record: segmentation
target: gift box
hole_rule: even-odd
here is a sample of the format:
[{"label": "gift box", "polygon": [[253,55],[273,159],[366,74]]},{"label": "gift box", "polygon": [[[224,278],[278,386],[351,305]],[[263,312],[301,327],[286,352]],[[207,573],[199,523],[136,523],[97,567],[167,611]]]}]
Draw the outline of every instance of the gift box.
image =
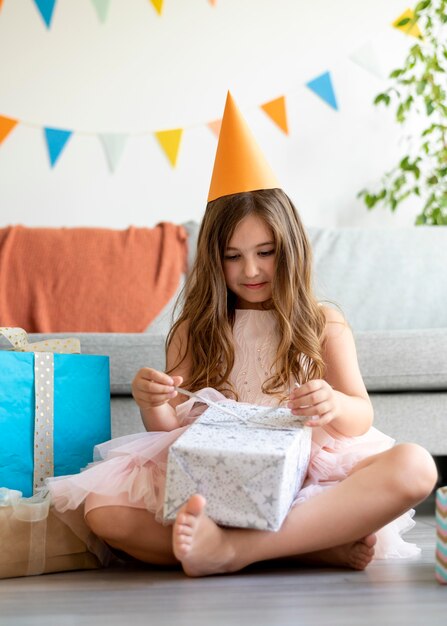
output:
[{"label": "gift box", "polygon": [[207,501],[207,514],[220,525],[237,527],[278,530],[305,478],[310,457],[311,439],[310,429],[299,423],[289,410],[281,408],[263,418],[265,407],[225,401],[225,407],[237,413],[237,417],[222,413],[218,408],[210,407],[169,448],[164,503],[164,521],[174,520],[180,507],[195,493],[203,495]]},{"label": "gift box", "polygon": [[0,328],[0,335],[5,335],[13,346],[13,350],[0,350],[0,486],[20,491],[25,496],[30,496],[43,486],[47,477],[78,473],[84,467],[93,460],[93,449],[95,445],[111,438],[110,406],[109,358],[105,356],[84,355],[72,353],[80,351],[79,341],[71,339],[51,340],[29,344],[25,332],[20,329]]},{"label": "gift box", "polygon": [[447,584],[447,486],[439,488],[436,492],[436,528],[437,532],[436,551],[436,562],[435,571],[437,581],[442,584]]},{"label": "gift box", "polygon": [[29,499],[24,499],[17,490],[0,489],[0,578],[6,578],[82,569],[95,569],[101,566],[96,556],[88,550],[86,546],[51,510],[49,495],[42,493]]}]

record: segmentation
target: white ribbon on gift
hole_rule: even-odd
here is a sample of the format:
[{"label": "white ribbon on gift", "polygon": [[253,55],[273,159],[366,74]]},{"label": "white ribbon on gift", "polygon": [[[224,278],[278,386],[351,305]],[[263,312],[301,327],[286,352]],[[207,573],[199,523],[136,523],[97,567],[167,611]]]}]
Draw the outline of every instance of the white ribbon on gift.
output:
[{"label": "white ribbon on gift", "polygon": [[20,521],[29,524],[29,538],[28,561],[26,575],[35,575],[42,574],[45,569],[46,547],[47,523],[50,507],[50,497],[47,489],[43,489],[37,494],[30,498],[23,498],[21,492],[4,488],[0,488],[0,509],[3,507],[11,507],[14,517]]},{"label": "white ribbon on gift", "polygon": [[35,413],[34,434],[34,453],[33,494],[43,488],[45,479],[54,475],[54,444],[53,440],[54,424],[54,364],[53,353],[75,354],[81,352],[79,339],[73,338],[50,339],[32,343],[28,341],[27,332],[20,328],[8,327],[0,327],[0,336],[4,336],[12,346],[10,350],[17,352],[34,352]]}]

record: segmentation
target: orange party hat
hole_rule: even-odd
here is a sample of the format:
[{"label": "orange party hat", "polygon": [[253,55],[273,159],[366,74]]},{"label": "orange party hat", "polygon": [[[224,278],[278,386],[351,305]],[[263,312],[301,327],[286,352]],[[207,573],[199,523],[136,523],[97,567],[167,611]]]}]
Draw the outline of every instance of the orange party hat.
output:
[{"label": "orange party hat", "polygon": [[280,188],[281,186],[262,153],[254,137],[229,91],[228,93],[219,138],[208,198],[208,202],[224,196],[243,192],[266,189]]}]

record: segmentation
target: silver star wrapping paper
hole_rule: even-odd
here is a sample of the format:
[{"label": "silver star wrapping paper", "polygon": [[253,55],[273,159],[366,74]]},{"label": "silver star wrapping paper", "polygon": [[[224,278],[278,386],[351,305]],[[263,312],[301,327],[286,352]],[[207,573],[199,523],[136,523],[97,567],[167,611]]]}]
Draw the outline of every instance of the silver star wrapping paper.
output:
[{"label": "silver star wrapping paper", "polygon": [[164,521],[174,521],[179,509],[195,492],[203,495],[207,501],[206,513],[219,525],[266,530],[278,530],[305,478],[309,462],[311,445],[311,429],[302,425],[288,409],[278,408],[263,419],[260,415],[265,412],[265,407],[235,402],[226,402],[225,406],[238,414],[240,419],[228,415],[213,407],[208,408],[184,434],[169,449],[164,505]]}]

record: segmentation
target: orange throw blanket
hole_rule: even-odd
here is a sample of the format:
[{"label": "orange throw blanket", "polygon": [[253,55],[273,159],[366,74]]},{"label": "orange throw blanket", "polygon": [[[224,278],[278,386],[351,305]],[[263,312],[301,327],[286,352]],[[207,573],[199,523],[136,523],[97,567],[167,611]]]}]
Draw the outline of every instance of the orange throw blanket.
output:
[{"label": "orange throw blanket", "polygon": [[187,261],[187,233],[183,227],[169,223],[162,223],[152,228],[130,228],[123,230],[92,228],[30,228],[15,226],[0,229],[0,326],[19,326],[30,332],[143,332],[175,293]]}]

